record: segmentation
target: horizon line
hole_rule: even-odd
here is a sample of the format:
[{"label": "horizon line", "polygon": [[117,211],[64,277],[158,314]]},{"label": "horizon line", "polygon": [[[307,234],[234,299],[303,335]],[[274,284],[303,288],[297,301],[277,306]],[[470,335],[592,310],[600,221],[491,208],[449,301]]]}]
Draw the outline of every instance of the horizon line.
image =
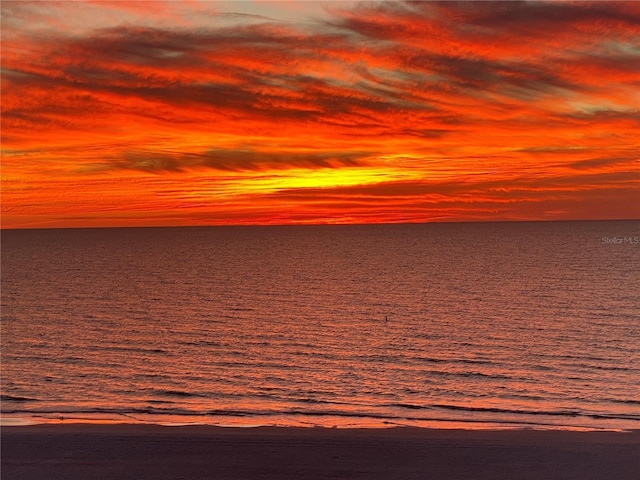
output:
[{"label": "horizon line", "polygon": [[299,227],[340,227],[373,226],[397,226],[447,224],[480,224],[525,223],[553,223],[586,222],[639,222],[640,218],[616,218],[612,219],[598,218],[596,219],[544,219],[522,220],[459,220],[445,221],[439,220],[433,221],[411,222],[339,223],[297,223],[249,224],[211,224],[189,225],[106,225],[84,226],[64,226],[4,227],[0,225],[0,232],[7,231],[36,230],[91,230],[114,229],[158,229],[181,228],[228,228]]}]

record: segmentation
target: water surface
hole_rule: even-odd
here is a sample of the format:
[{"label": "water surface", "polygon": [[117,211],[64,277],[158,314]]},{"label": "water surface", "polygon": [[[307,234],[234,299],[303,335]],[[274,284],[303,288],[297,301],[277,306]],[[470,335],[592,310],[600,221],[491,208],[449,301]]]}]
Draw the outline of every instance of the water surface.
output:
[{"label": "water surface", "polygon": [[545,428],[640,428],[640,307],[637,296],[640,222],[500,223],[349,226],[90,229],[2,231],[2,411],[5,418],[162,422],[196,422],[222,425],[423,426],[529,426]]}]

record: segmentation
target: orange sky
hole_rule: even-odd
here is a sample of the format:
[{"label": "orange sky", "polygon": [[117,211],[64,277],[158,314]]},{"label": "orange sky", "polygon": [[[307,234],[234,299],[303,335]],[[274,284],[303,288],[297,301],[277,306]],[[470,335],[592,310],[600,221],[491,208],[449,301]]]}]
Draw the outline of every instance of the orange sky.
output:
[{"label": "orange sky", "polygon": [[35,227],[397,222],[640,218],[640,4],[629,2],[473,2],[469,3],[397,2],[49,2],[2,1],[2,228]]}]

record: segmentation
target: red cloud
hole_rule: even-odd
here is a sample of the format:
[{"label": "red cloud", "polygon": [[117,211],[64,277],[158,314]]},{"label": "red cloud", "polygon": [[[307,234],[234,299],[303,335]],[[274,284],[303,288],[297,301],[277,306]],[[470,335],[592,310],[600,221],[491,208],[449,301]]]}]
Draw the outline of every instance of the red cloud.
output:
[{"label": "red cloud", "polygon": [[[548,219],[551,211],[565,218],[612,218],[636,216],[639,111],[634,98],[638,83],[640,8],[633,2],[466,2],[400,2],[329,6],[327,19],[302,22],[192,10],[189,4],[160,3],[151,23],[142,20],[139,2],[77,5],[81,26],[66,22],[56,9],[5,2],[3,7],[2,133],[4,226],[115,223],[179,223],[416,221],[434,219]],[[68,25],[46,36],[26,27],[29,16],[43,25]],[[135,201],[122,189],[137,184]],[[612,198],[594,211],[596,199]],[[71,209],[78,217],[64,220]],[[188,22],[198,17],[197,28]]]}]

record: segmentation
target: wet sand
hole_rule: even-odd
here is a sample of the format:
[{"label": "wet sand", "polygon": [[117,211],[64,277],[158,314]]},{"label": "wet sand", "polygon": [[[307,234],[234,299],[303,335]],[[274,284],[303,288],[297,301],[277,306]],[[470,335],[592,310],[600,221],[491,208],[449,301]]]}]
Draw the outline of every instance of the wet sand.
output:
[{"label": "wet sand", "polygon": [[640,478],[640,431],[629,433],[514,430],[502,431],[439,430],[406,428],[381,429],[225,428],[206,426],[169,427],[151,425],[74,425],[58,424],[1,428],[1,473],[2,480],[22,479],[141,479],[365,479],[369,480],[456,479],[602,479],[635,480]]}]

